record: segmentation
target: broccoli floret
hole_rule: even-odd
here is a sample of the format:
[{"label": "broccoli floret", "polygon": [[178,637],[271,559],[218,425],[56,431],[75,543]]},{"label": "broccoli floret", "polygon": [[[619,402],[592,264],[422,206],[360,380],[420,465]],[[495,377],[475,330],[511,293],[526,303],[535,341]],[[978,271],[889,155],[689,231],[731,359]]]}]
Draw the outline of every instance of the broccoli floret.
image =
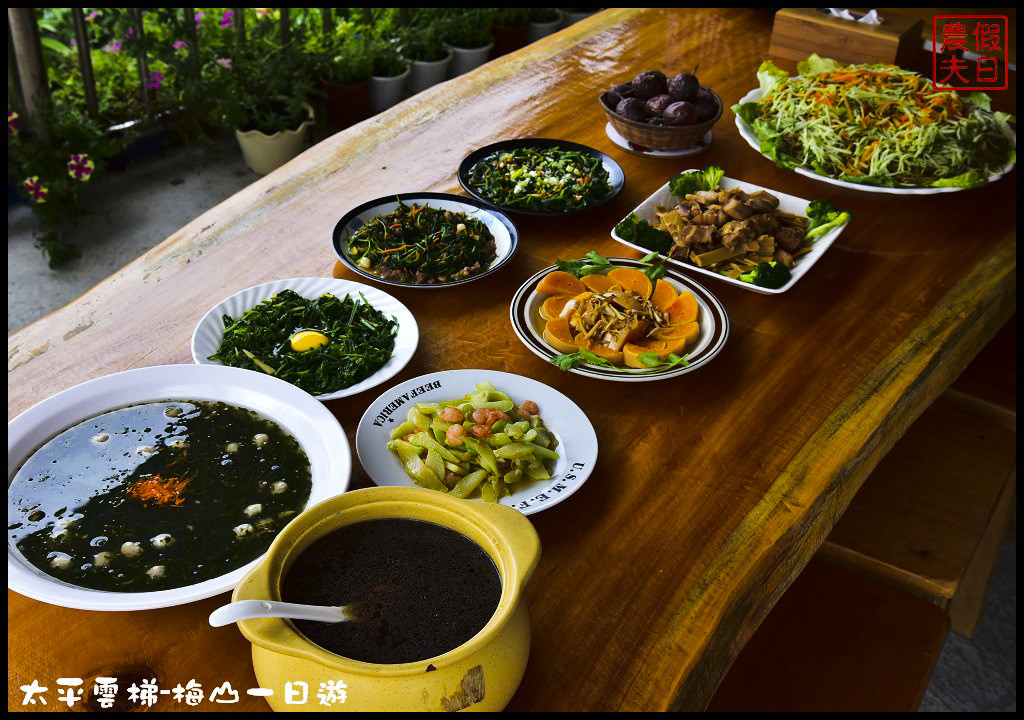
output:
[{"label": "broccoli floret", "polygon": [[777,289],[788,283],[791,278],[791,273],[785,265],[775,261],[770,262],[760,262],[747,274],[740,275],[739,279],[757,286],[772,289]]},{"label": "broccoli floret", "polygon": [[828,200],[815,200],[809,204],[806,213],[809,221],[806,239],[813,240],[827,233],[850,220],[851,216],[849,212],[839,210],[835,204]]},{"label": "broccoli floret", "polygon": [[684,198],[688,195],[703,190],[716,190],[725,172],[718,166],[710,166],[700,171],[685,171],[670,180],[669,187],[671,193],[678,198]]},{"label": "broccoli floret", "polygon": [[661,253],[667,253],[673,244],[672,237],[667,232],[655,228],[646,221],[639,218],[632,212],[628,217],[615,226],[615,231],[620,238],[641,247]]}]

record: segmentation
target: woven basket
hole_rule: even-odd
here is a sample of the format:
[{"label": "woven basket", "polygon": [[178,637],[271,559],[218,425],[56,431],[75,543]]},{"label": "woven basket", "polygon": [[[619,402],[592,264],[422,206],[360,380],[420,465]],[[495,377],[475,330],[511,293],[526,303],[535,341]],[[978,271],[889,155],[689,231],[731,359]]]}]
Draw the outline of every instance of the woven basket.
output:
[{"label": "woven basket", "polygon": [[599,101],[613,127],[627,140],[634,145],[653,150],[675,150],[689,147],[698,143],[721,117],[723,113],[723,104],[718,95],[708,88],[701,86],[704,91],[714,98],[718,105],[718,111],[712,119],[696,125],[677,126],[655,125],[628,119],[610,110],[605,101],[606,93],[602,94]]}]

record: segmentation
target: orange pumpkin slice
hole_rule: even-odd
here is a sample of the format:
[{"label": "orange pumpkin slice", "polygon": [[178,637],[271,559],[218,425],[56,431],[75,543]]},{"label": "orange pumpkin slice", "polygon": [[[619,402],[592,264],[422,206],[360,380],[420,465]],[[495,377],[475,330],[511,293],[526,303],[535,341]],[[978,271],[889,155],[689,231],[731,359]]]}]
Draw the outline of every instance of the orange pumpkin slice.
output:
[{"label": "orange pumpkin slice", "polygon": [[567,302],[573,299],[573,295],[554,295],[545,299],[541,305],[539,312],[541,316],[544,320],[552,320],[560,316]]},{"label": "orange pumpkin slice", "polygon": [[644,352],[651,352],[656,353],[663,361],[667,358],[669,354],[681,354],[685,349],[687,342],[686,336],[681,338],[668,340],[658,340],[650,339],[636,344],[640,347],[645,348]]},{"label": "orange pumpkin slice", "polygon": [[544,340],[561,353],[572,353],[576,352],[578,348],[575,342],[570,328],[568,319],[559,317],[548,321],[545,326],[542,336]]},{"label": "orange pumpkin slice", "polygon": [[626,343],[623,347],[622,352],[625,365],[632,368],[643,369],[649,369],[639,358],[640,354],[651,352],[648,348],[632,343]]},{"label": "orange pumpkin slice", "polygon": [[579,349],[584,349],[594,353],[610,362],[614,365],[623,365],[623,353],[612,349],[604,345],[597,343],[591,341],[582,334],[578,334],[575,339],[576,344]]},{"label": "orange pumpkin slice", "polygon": [[537,287],[537,292],[553,295],[577,295],[587,290],[581,281],[566,271],[556,270],[547,274],[540,282]]},{"label": "orange pumpkin slice", "polygon": [[686,346],[690,346],[697,338],[699,334],[699,326],[697,322],[692,322],[679,325],[672,325],[654,330],[650,336],[652,340],[667,341],[683,340]]},{"label": "orange pumpkin slice", "polygon": [[610,270],[606,276],[619,285],[623,290],[635,292],[643,298],[649,298],[653,290],[653,284],[650,278],[641,271],[633,268],[617,267]]},{"label": "orange pumpkin slice", "polygon": [[591,274],[581,277],[580,279],[584,286],[590,291],[601,294],[614,291],[621,290],[620,286],[612,279],[605,275],[597,274]]},{"label": "orange pumpkin slice", "polygon": [[680,325],[698,320],[699,310],[699,306],[693,294],[687,291],[683,291],[679,295],[666,309],[668,316],[669,325]]},{"label": "orange pumpkin slice", "polygon": [[658,279],[655,285],[653,293],[651,297],[651,301],[654,306],[662,310],[666,309],[678,298],[678,293],[673,285],[664,279]]}]

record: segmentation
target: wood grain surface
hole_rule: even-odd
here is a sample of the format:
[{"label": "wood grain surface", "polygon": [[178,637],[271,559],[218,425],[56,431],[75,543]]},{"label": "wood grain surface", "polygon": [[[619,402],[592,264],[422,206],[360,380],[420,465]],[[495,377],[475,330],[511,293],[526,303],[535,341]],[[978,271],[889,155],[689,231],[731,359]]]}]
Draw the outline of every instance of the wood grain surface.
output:
[{"label": "wood grain surface", "polygon": [[[88,379],[136,367],[190,362],[189,339],[199,318],[218,301],[248,286],[281,278],[332,274],[331,230],[344,212],[371,198],[418,190],[460,192],[455,173],[464,155],[493,141],[526,136],[565,138],[612,154],[625,171],[626,185],[614,202],[564,220],[516,216],[521,242],[514,260],[487,279],[447,290],[387,289],[414,311],[421,333],[419,352],[393,383],[440,369],[484,368],[528,375],[567,394],[589,415],[600,441],[600,460],[587,484],[569,500],[531,518],[541,537],[544,555],[527,591],[533,634],[530,664],[510,710],[646,710],[703,708],[737,652],[827,535],[869,472],[918,414],[947,386],[1015,310],[1015,172],[990,187],[939,196],[896,197],[842,189],[781,170],[746,146],[726,111],[706,152],[686,159],[656,159],[627,154],[609,141],[597,94],[652,67],[674,72],[700,64],[699,76],[729,107],[756,85],[755,71],[767,54],[772,15],[760,11],[612,9],[412,98],[391,110],[329,138],[194,221],[70,305],[8,338],[9,418],[51,394]],[[717,163],[729,176],[809,199],[826,197],[854,213],[854,221],[814,268],[787,293],[770,297],[700,277],[726,307],[732,328],[725,349],[703,369],[668,381],[637,384],[610,383],[563,373],[530,353],[512,333],[508,303],[518,286],[539,268],[595,250],[607,256],[638,256],[608,235],[616,222],[676,173]],[[205,618],[228,595],[166,611],[108,614],[51,607],[9,592],[9,707],[21,709],[23,684],[110,673],[132,666],[167,687],[196,678],[208,689],[228,679],[234,688],[255,686],[247,644],[233,627],[210,629]],[[353,440],[357,420],[379,389],[327,404]],[[266,710],[264,701],[243,695],[239,705],[202,705],[201,710]],[[353,485],[370,483],[356,462]]]}]

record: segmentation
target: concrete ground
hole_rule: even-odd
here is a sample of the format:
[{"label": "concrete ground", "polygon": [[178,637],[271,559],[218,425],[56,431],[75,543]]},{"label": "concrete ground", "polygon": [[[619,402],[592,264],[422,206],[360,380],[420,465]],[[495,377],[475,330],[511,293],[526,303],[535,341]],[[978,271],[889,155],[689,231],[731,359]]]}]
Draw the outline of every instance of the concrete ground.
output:
[{"label": "concrete ground", "polygon": [[[24,204],[8,208],[8,333],[13,332],[73,300],[120,267],[152,247],[191,220],[258,178],[244,166],[234,138],[228,138],[210,150],[199,153],[178,147],[137,161],[123,174],[110,176],[89,187],[85,197],[93,212],[81,220],[71,239],[83,255],[60,269],[51,270],[33,240],[34,221],[30,210]],[[921,707],[922,711],[1016,711],[1016,547],[1014,542],[1005,542],[980,627],[972,640],[951,632]]]}]

